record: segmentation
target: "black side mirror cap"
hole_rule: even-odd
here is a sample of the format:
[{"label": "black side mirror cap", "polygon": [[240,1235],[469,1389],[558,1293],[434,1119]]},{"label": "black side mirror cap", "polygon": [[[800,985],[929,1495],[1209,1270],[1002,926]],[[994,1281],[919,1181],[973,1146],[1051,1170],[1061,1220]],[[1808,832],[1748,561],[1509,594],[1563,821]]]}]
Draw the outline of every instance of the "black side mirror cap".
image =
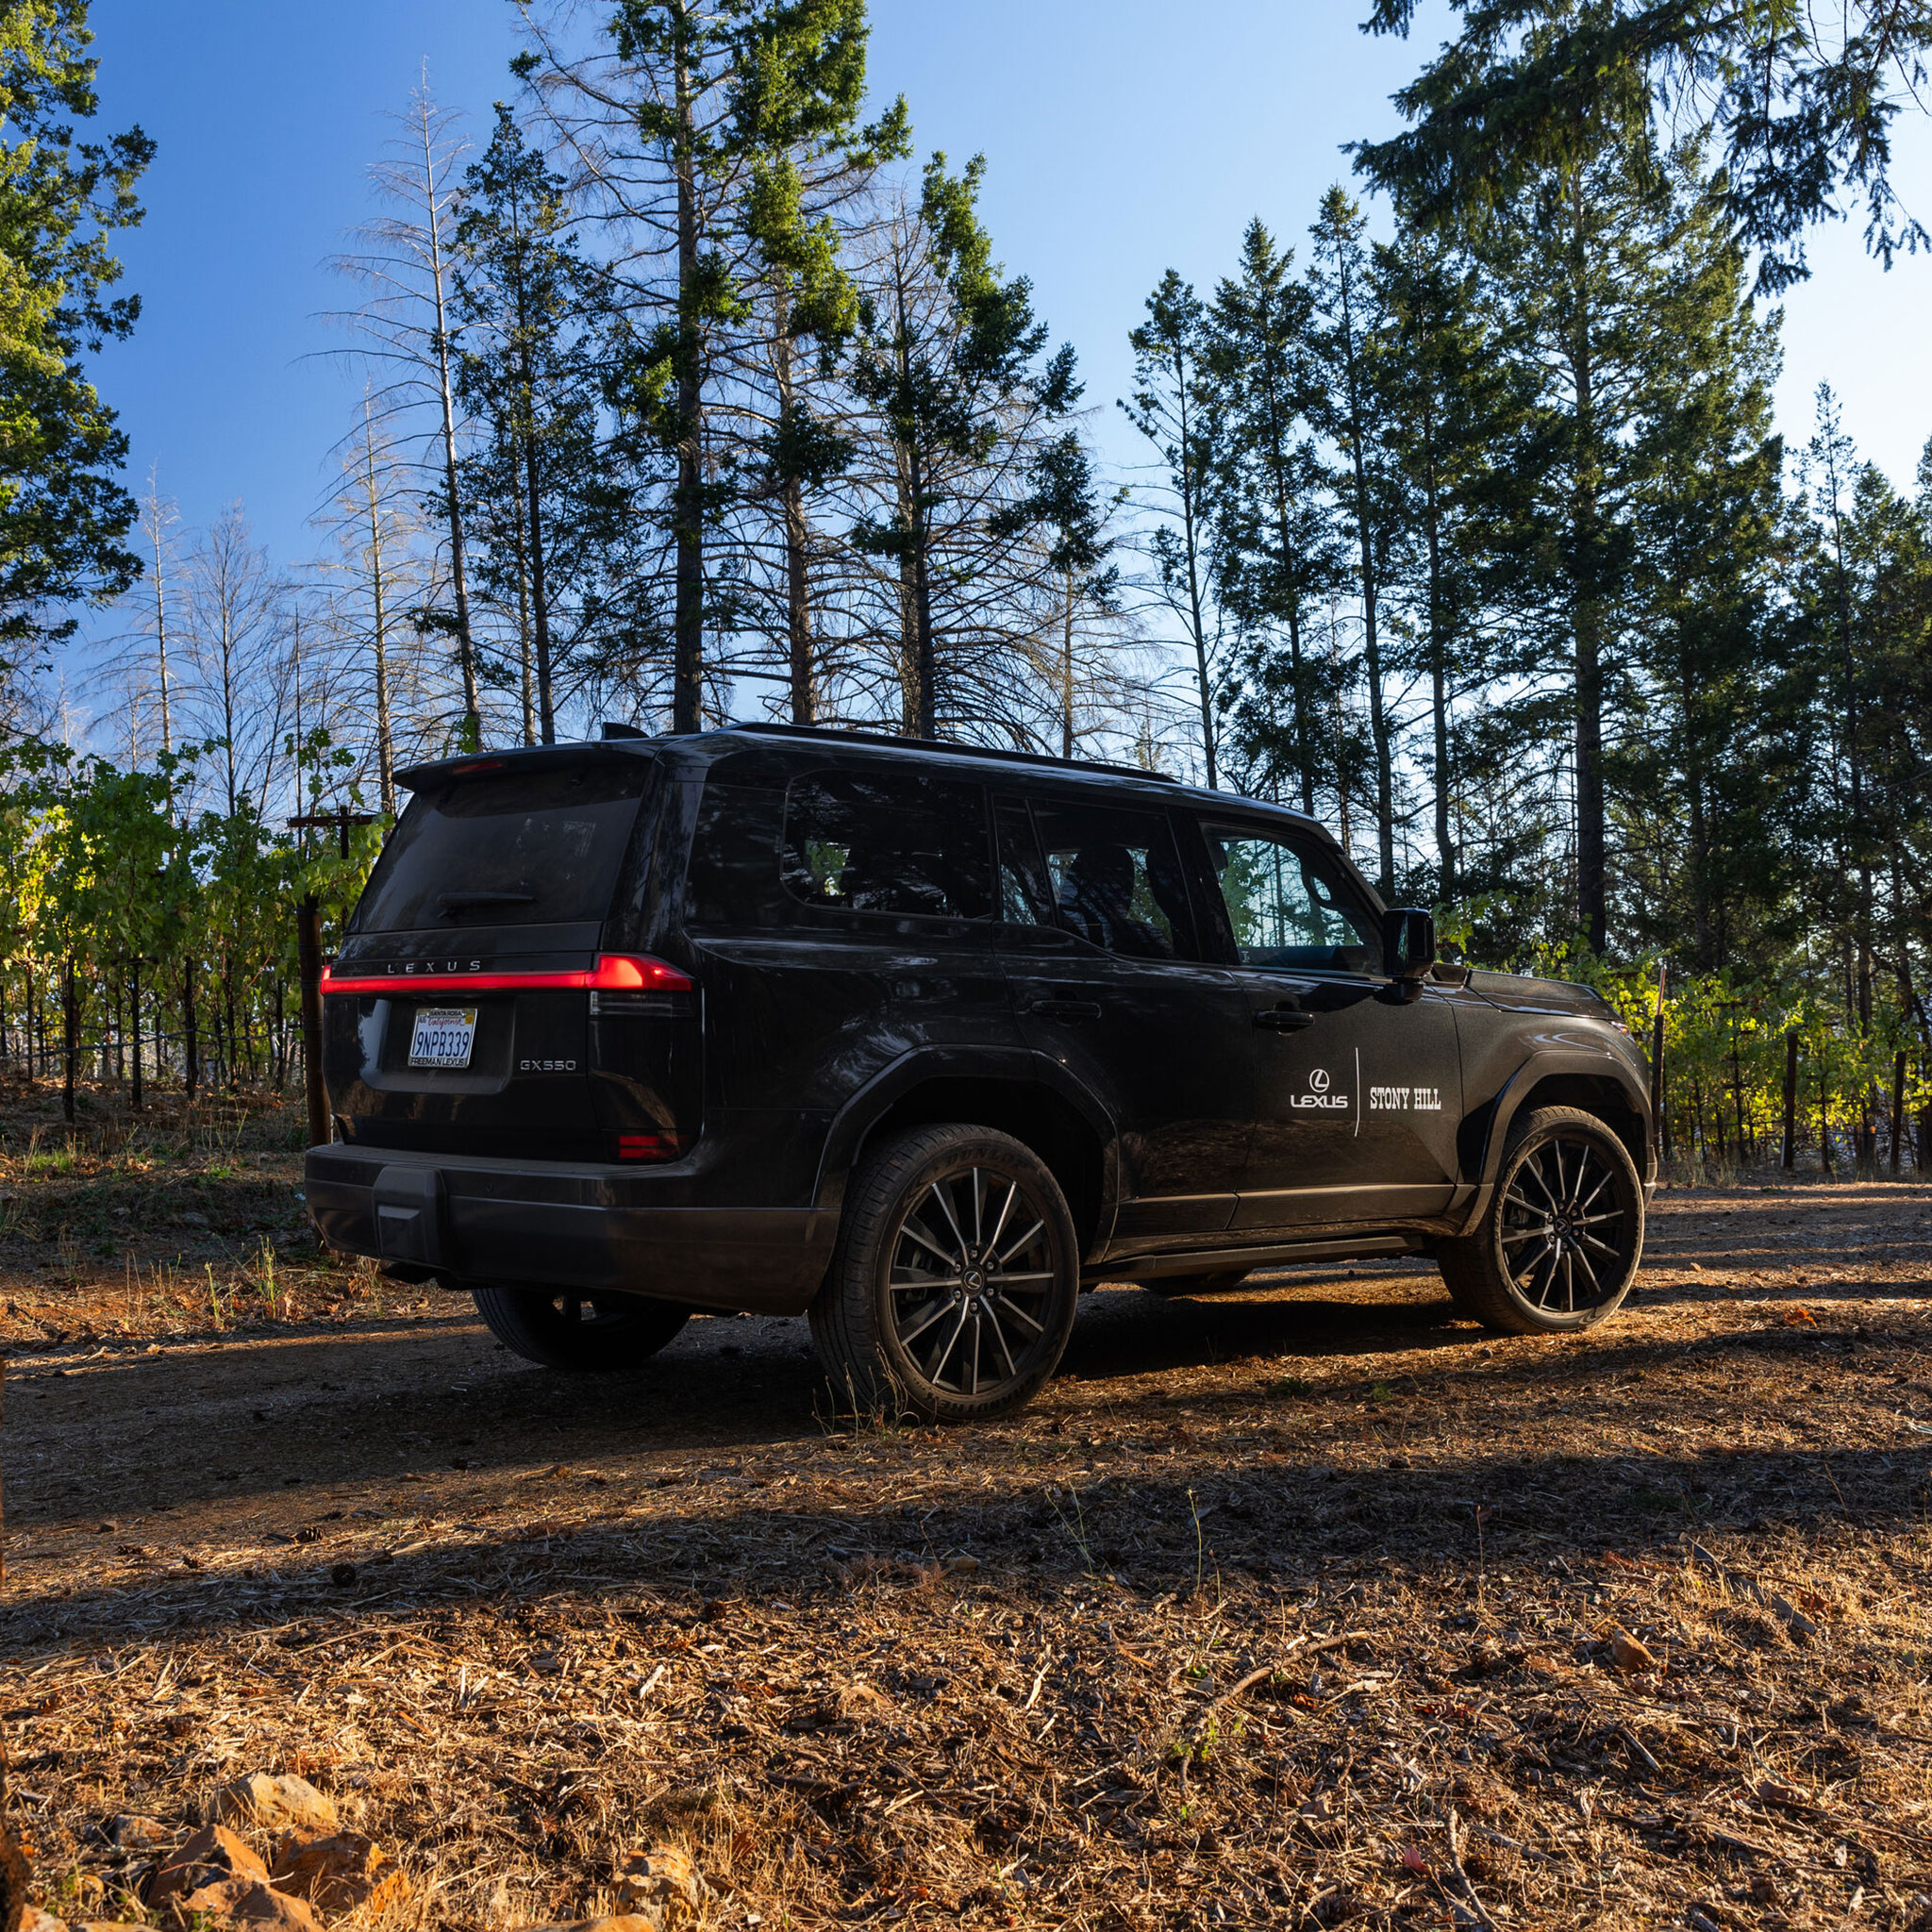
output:
[{"label": "black side mirror cap", "polygon": [[1384,970],[1391,979],[1414,983],[1419,991],[1421,983],[1430,976],[1439,957],[1434,913],[1424,908],[1399,908],[1385,911],[1383,929]]}]

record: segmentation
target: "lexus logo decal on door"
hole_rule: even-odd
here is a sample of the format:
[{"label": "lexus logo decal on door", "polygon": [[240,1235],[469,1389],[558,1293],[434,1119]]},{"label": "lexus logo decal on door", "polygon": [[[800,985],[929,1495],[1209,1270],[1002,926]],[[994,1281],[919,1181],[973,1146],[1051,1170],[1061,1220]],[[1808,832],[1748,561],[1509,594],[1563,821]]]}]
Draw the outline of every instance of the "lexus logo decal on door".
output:
[{"label": "lexus logo decal on door", "polygon": [[[1308,1071],[1307,1092],[1291,1097],[1291,1108],[1301,1112],[1352,1113],[1353,1133],[1358,1137],[1360,1129],[1360,1116],[1353,1112],[1350,1092],[1333,1091],[1332,1074],[1325,1066],[1315,1066]],[[1359,1089],[1360,1079],[1359,1050],[1354,1054],[1355,1087]]]},{"label": "lexus logo decal on door", "polygon": [[1308,1091],[1292,1097],[1291,1106],[1299,1110],[1344,1111],[1351,1106],[1348,1093],[1331,1091],[1332,1076],[1326,1068],[1318,1066],[1310,1070],[1308,1076]]}]

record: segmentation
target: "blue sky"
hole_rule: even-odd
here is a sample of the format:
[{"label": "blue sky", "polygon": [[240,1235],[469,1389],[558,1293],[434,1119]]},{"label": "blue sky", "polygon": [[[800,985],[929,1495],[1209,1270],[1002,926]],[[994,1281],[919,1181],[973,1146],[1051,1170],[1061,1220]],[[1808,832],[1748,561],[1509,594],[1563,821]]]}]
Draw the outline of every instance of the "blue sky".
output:
[{"label": "blue sky", "polygon": [[[146,189],[148,221],[121,249],[145,314],[135,339],[102,357],[97,378],[132,437],[131,479],[154,461],[191,526],[239,498],[279,559],[298,561],[319,542],[308,522],[328,487],[330,447],[346,429],[358,385],[327,355],[341,340],[320,318],[354,298],[323,266],[370,208],[365,171],[425,60],[438,96],[485,125],[517,41],[508,0],[93,0],[106,125],[139,120],[160,145]],[[1127,382],[1125,334],[1160,273],[1171,264],[1207,289],[1227,267],[1251,214],[1298,241],[1324,186],[1347,173],[1341,142],[1396,125],[1388,98],[1440,34],[1445,9],[1434,8],[1419,45],[1362,38],[1363,0],[873,0],[872,72],[876,92],[908,95],[919,148],[989,157],[984,212],[1005,261],[1034,277],[1040,312],[1079,350],[1105,446],[1124,461],[1135,454],[1112,404]],[[1794,441],[1808,434],[1811,391],[1822,377],[1838,387],[1859,446],[1907,484],[1932,420],[1924,319],[1932,258],[1906,259],[1887,276],[1841,226],[1813,243],[1818,275],[1789,300],[1781,409]],[[1921,124],[1903,142],[1907,197],[1932,225],[1932,133]]]}]

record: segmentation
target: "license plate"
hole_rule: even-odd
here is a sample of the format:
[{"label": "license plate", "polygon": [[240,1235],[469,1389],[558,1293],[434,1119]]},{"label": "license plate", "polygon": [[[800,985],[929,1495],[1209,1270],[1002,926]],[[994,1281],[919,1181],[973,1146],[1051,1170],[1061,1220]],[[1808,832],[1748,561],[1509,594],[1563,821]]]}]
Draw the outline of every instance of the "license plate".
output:
[{"label": "license plate", "polygon": [[466,1069],[471,1059],[476,1022],[477,1008],[427,1008],[415,1010],[408,1064],[411,1067]]}]

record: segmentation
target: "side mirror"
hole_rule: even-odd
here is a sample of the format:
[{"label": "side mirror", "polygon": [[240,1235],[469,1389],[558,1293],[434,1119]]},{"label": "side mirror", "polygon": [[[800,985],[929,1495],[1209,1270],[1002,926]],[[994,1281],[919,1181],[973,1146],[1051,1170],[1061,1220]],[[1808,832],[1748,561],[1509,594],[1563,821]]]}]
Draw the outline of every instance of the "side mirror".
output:
[{"label": "side mirror", "polygon": [[1439,956],[1433,912],[1421,908],[1391,908],[1384,914],[1383,941],[1385,971],[1406,997],[1419,997],[1424,982],[1428,978]]}]

